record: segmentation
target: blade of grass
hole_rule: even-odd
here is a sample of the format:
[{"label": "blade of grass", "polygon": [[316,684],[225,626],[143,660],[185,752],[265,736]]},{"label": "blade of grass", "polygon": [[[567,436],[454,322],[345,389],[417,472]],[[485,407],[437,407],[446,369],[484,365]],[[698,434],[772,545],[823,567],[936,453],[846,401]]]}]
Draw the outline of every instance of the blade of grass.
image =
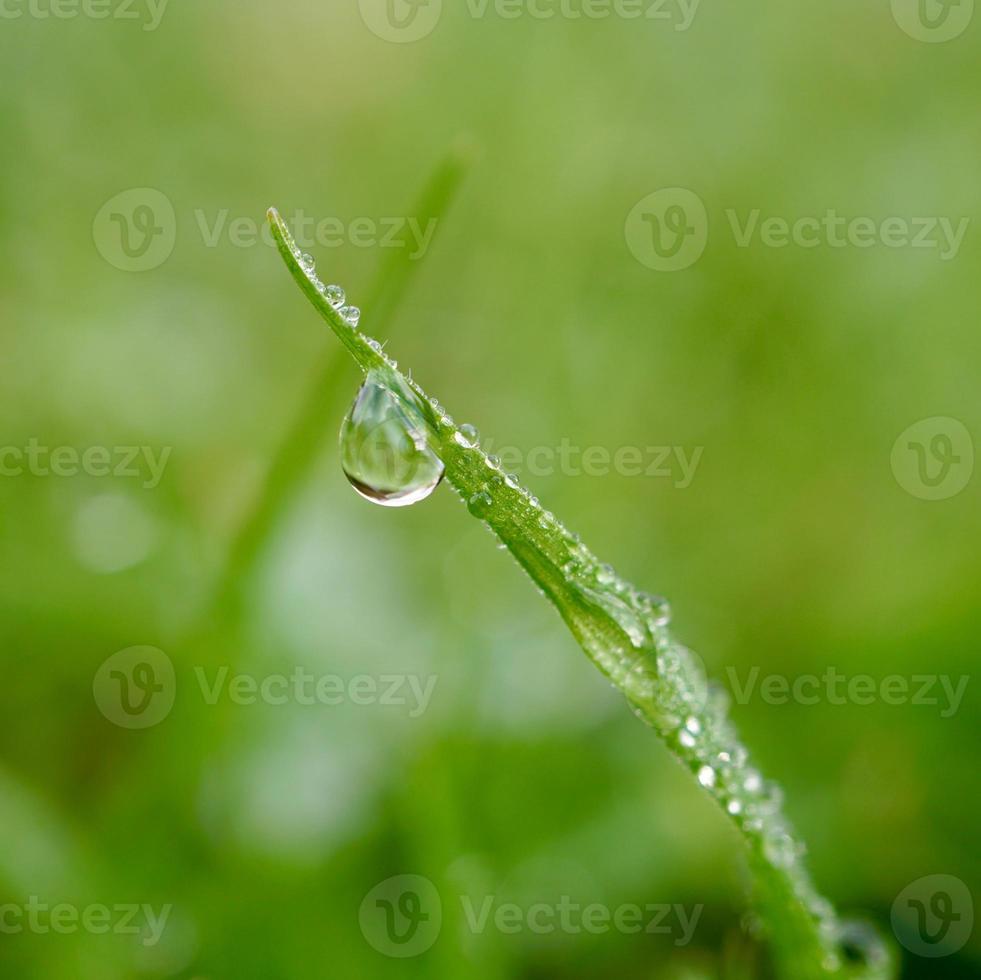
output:
[{"label": "blade of grass", "polygon": [[[340,401],[350,398],[350,388],[339,383],[348,363],[342,358],[327,356],[318,371],[306,397],[274,456],[253,505],[234,537],[205,617],[209,620],[235,602],[242,583],[247,579],[293,497],[310,473],[319,451],[332,428],[330,421],[337,413]],[[473,150],[463,141],[459,141],[447,154],[428,180],[411,213],[420,219],[444,220],[471,164]],[[409,248],[386,250],[369,293],[369,301],[380,325],[390,326],[420,262],[409,257]]]},{"label": "blade of grass", "polygon": [[316,271],[303,265],[290,232],[274,208],[268,213],[275,240],[293,278],[361,368],[405,403],[407,416],[424,419],[431,443],[444,462],[446,479],[474,515],[488,525],[554,606],[593,663],[623,692],[634,713],[658,733],[675,756],[719,804],[748,847],[760,911],[768,932],[778,975],[789,980],[886,980],[896,972],[891,951],[873,934],[867,932],[855,958],[846,955],[846,939],[856,948],[858,933],[849,933],[829,902],[818,894],[802,861],[803,847],[783,814],[780,789],[759,776],[728,717],[728,700],[720,688],[710,691],[695,657],[671,635],[666,607],[619,577],[610,566],[601,564],[586,547],[462,432],[449,415],[411,379],[402,375],[377,342],[350,325],[322,295]]}]

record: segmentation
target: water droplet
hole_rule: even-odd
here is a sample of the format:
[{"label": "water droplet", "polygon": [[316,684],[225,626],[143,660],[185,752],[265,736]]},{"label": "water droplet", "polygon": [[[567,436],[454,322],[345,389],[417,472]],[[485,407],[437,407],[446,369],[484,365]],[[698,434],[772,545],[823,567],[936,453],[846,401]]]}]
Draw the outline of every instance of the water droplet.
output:
[{"label": "water droplet", "polygon": [[360,321],[361,313],[359,308],[352,306],[344,306],[339,311],[341,316],[347,324],[353,327],[357,327]]},{"label": "water droplet", "polygon": [[694,736],[686,730],[683,730],[679,735],[679,741],[684,747],[693,748],[696,744]]},{"label": "water droplet", "polygon": [[479,443],[479,433],[475,426],[471,424],[462,424],[459,429],[459,433],[466,441],[469,448],[475,448]]},{"label": "water droplet", "polygon": [[430,446],[424,417],[410,389],[391,390],[396,381],[370,371],[341,427],[340,440],[342,468],[351,485],[365,499],[389,507],[407,506],[428,497],[440,482],[444,473],[443,463]]},{"label": "water droplet", "polygon": [[345,290],[338,285],[332,285],[325,286],[323,293],[328,302],[335,308],[339,308],[345,303],[346,297]]},{"label": "water droplet", "polygon": [[714,786],[716,782],[716,774],[714,769],[710,766],[704,766],[699,769],[697,776],[699,782],[703,787],[710,788]]},{"label": "water droplet", "polygon": [[315,260],[309,253],[302,253],[299,257],[299,261],[301,265],[305,270],[310,271],[314,269],[315,265]]},{"label": "water droplet", "polygon": [[493,498],[485,489],[472,495],[468,501],[468,508],[470,512],[479,518],[486,517],[493,505]]},{"label": "water droplet", "polygon": [[664,596],[640,593],[637,598],[642,607],[647,611],[653,625],[660,627],[667,626],[671,619],[671,609],[669,601]]},{"label": "water droplet", "polygon": [[751,769],[746,776],[743,784],[746,791],[750,793],[756,793],[760,791],[762,787],[762,779],[759,772]]},{"label": "water droplet", "polygon": [[738,800],[733,799],[727,804],[727,810],[729,814],[735,816],[740,814],[743,808],[742,803]]},{"label": "water droplet", "polygon": [[702,728],[700,721],[696,717],[692,716],[687,719],[685,723],[685,727],[692,735],[697,735],[701,732]]},{"label": "water droplet", "polygon": [[612,584],[616,577],[615,571],[610,564],[603,564],[599,569],[596,576],[598,584],[605,586]]},{"label": "water droplet", "polygon": [[499,469],[501,464],[500,458],[493,455],[487,456],[485,461],[487,466],[492,469]]}]

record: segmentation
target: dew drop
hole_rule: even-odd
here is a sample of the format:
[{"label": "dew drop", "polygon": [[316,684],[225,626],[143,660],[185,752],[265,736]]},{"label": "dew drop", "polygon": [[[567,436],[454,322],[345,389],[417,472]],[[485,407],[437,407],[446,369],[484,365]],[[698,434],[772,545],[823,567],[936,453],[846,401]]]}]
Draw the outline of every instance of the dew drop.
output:
[{"label": "dew drop", "polygon": [[407,506],[429,497],[444,475],[443,463],[431,448],[424,416],[416,405],[412,392],[406,388],[395,393],[390,386],[396,382],[370,371],[341,427],[340,440],[342,469],[355,491],[371,502],[390,507]]},{"label": "dew drop", "polygon": [[647,612],[653,625],[660,627],[667,626],[671,619],[671,609],[669,601],[664,596],[642,593],[638,594],[638,601]]},{"label": "dew drop", "polygon": [[703,787],[710,788],[714,786],[716,782],[716,774],[714,769],[707,765],[700,768],[697,775],[698,781]]},{"label": "dew drop", "polygon": [[315,260],[309,253],[302,253],[299,257],[299,261],[301,265],[305,270],[310,271],[314,269],[315,265]]},{"label": "dew drop", "polygon": [[486,465],[490,468],[495,470],[500,468],[501,462],[500,458],[494,455],[490,455],[485,458]]},{"label": "dew drop", "polygon": [[347,324],[353,327],[357,327],[360,321],[361,313],[359,308],[352,306],[344,306],[339,311],[341,316]]},{"label": "dew drop", "polygon": [[472,495],[468,501],[468,508],[470,512],[479,518],[485,518],[490,511],[493,505],[493,498],[485,489]]},{"label": "dew drop", "polygon": [[346,297],[344,289],[338,285],[328,285],[324,288],[323,293],[328,302],[335,308],[339,308],[345,303]]},{"label": "dew drop", "polygon": [[475,426],[471,424],[462,424],[459,429],[459,434],[466,440],[467,448],[475,448],[479,443],[479,433]]}]

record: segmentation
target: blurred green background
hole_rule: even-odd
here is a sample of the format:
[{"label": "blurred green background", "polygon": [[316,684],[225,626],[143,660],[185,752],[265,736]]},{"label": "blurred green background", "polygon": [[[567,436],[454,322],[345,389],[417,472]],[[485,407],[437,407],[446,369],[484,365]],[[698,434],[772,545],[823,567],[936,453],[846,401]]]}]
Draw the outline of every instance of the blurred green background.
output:
[{"label": "blurred green background", "polygon": [[[391,512],[360,501],[339,471],[336,433],[359,376],[265,242],[248,240],[274,203],[288,221],[331,219],[332,239],[308,244],[322,274],[365,305],[362,323],[441,403],[498,447],[555,447],[676,447],[699,463],[686,486],[675,453],[653,475],[520,474],[543,502],[629,579],[672,598],[677,630],[724,685],[770,676],[904,677],[910,696],[779,703],[755,690],[732,713],[764,772],[782,783],[819,887],[844,910],[872,917],[887,933],[898,896],[925,876],[949,875],[978,895],[977,695],[972,676],[980,630],[981,512],[971,444],[981,435],[979,288],[981,22],[955,23],[949,40],[907,28],[917,8],[896,3],[642,5],[645,16],[573,17],[582,4],[490,7],[379,2],[193,3],[80,5],[6,0],[0,24],[0,258],[4,427],[0,489],[0,816],[0,976],[22,978],[465,977],[739,979],[767,976],[766,954],[747,926],[742,845],[727,821],[592,668],[550,608],[445,487],[416,507]],[[339,704],[208,703],[199,680],[225,668],[260,680],[302,668],[312,676],[437,679],[426,710],[346,695]],[[500,903],[671,906],[660,933],[470,930],[465,908]],[[425,877],[442,899],[442,927],[430,949],[396,958],[358,912],[373,887],[398,874]],[[107,658],[132,646],[157,647],[174,666],[173,710],[152,727],[129,729],[105,706]],[[687,188],[705,205],[687,236],[705,250],[688,268],[663,270],[626,225],[634,206],[661,188]],[[157,943],[124,930],[21,928],[34,904],[173,906]],[[776,247],[759,233],[741,247],[731,219],[821,217],[832,211],[872,222],[872,241]],[[934,959],[919,954],[908,907],[898,925],[906,977],[977,977],[981,951],[977,937]],[[927,218],[970,221],[957,249],[886,244],[883,221]],[[27,454],[31,445],[107,450],[116,469],[130,446],[166,462],[156,482],[142,457],[116,476],[62,454],[61,476]],[[383,243],[381,218],[438,220],[423,256]],[[441,161],[459,144],[467,163],[440,177]],[[677,908],[701,911],[690,937],[679,926]],[[653,214],[641,225],[663,234],[672,216]],[[954,706],[942,680],[967,686]]]}]

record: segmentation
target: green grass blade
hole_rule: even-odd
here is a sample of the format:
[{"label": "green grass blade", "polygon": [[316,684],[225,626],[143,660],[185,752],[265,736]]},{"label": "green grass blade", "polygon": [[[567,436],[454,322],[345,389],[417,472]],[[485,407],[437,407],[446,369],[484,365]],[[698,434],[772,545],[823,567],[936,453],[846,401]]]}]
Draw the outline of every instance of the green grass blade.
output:
[{"label": "green grass blade", "polygon": [[[310,473],[325,439],[333,430],[331,423],[339,408],[339,399],[348,399],[350,393],[341,381],[348,362],[335,356],[328,356],[317,372],[313,384],[274,456],[251,509],[242,522],[232,542],[207,614],[210,619],[216,610],[233,600],[243,580],[247,579],[264,547],[296,492]],[[421,219],[444,220],[471,164],[473,152],[463,140],[448,152],[428,181],[411,213]],[[409,249],[388,249],[380,265],[368,297],[376,322],[389,326],[420,263],[409,258]]]},{"label": "green grass blade", "polygon": [[790,980],[826,980],[830,978],[885,980],[895,974],[891,952],[871,933],[866,934],[857,963],[843,956],[842,943],[848,933],[829,902],[818,894],[802,862],[803,848],[784,815],[779,787],[762,779],[728,719],[728,699],[720,689],[710,689],[694,656],[672,636],[664,606],[618,576],[496,463],[466,438],[452,418],[411,379],[404,376],[375,340],[349,325],[321,294],[316,271],[303,266],[291,234],[274,208],[268,214],[277,246],[293,278],[364,372],[372,371],[396,397],[405,400],[407,411],[424,417],[432,443],[445,464],[445,477],[474,515],[490,527],[557,610],[592,662],[622,691],[635,714],[654,729],[729,818],[749,848],[759,907],[769,934],[779,975]]}]

